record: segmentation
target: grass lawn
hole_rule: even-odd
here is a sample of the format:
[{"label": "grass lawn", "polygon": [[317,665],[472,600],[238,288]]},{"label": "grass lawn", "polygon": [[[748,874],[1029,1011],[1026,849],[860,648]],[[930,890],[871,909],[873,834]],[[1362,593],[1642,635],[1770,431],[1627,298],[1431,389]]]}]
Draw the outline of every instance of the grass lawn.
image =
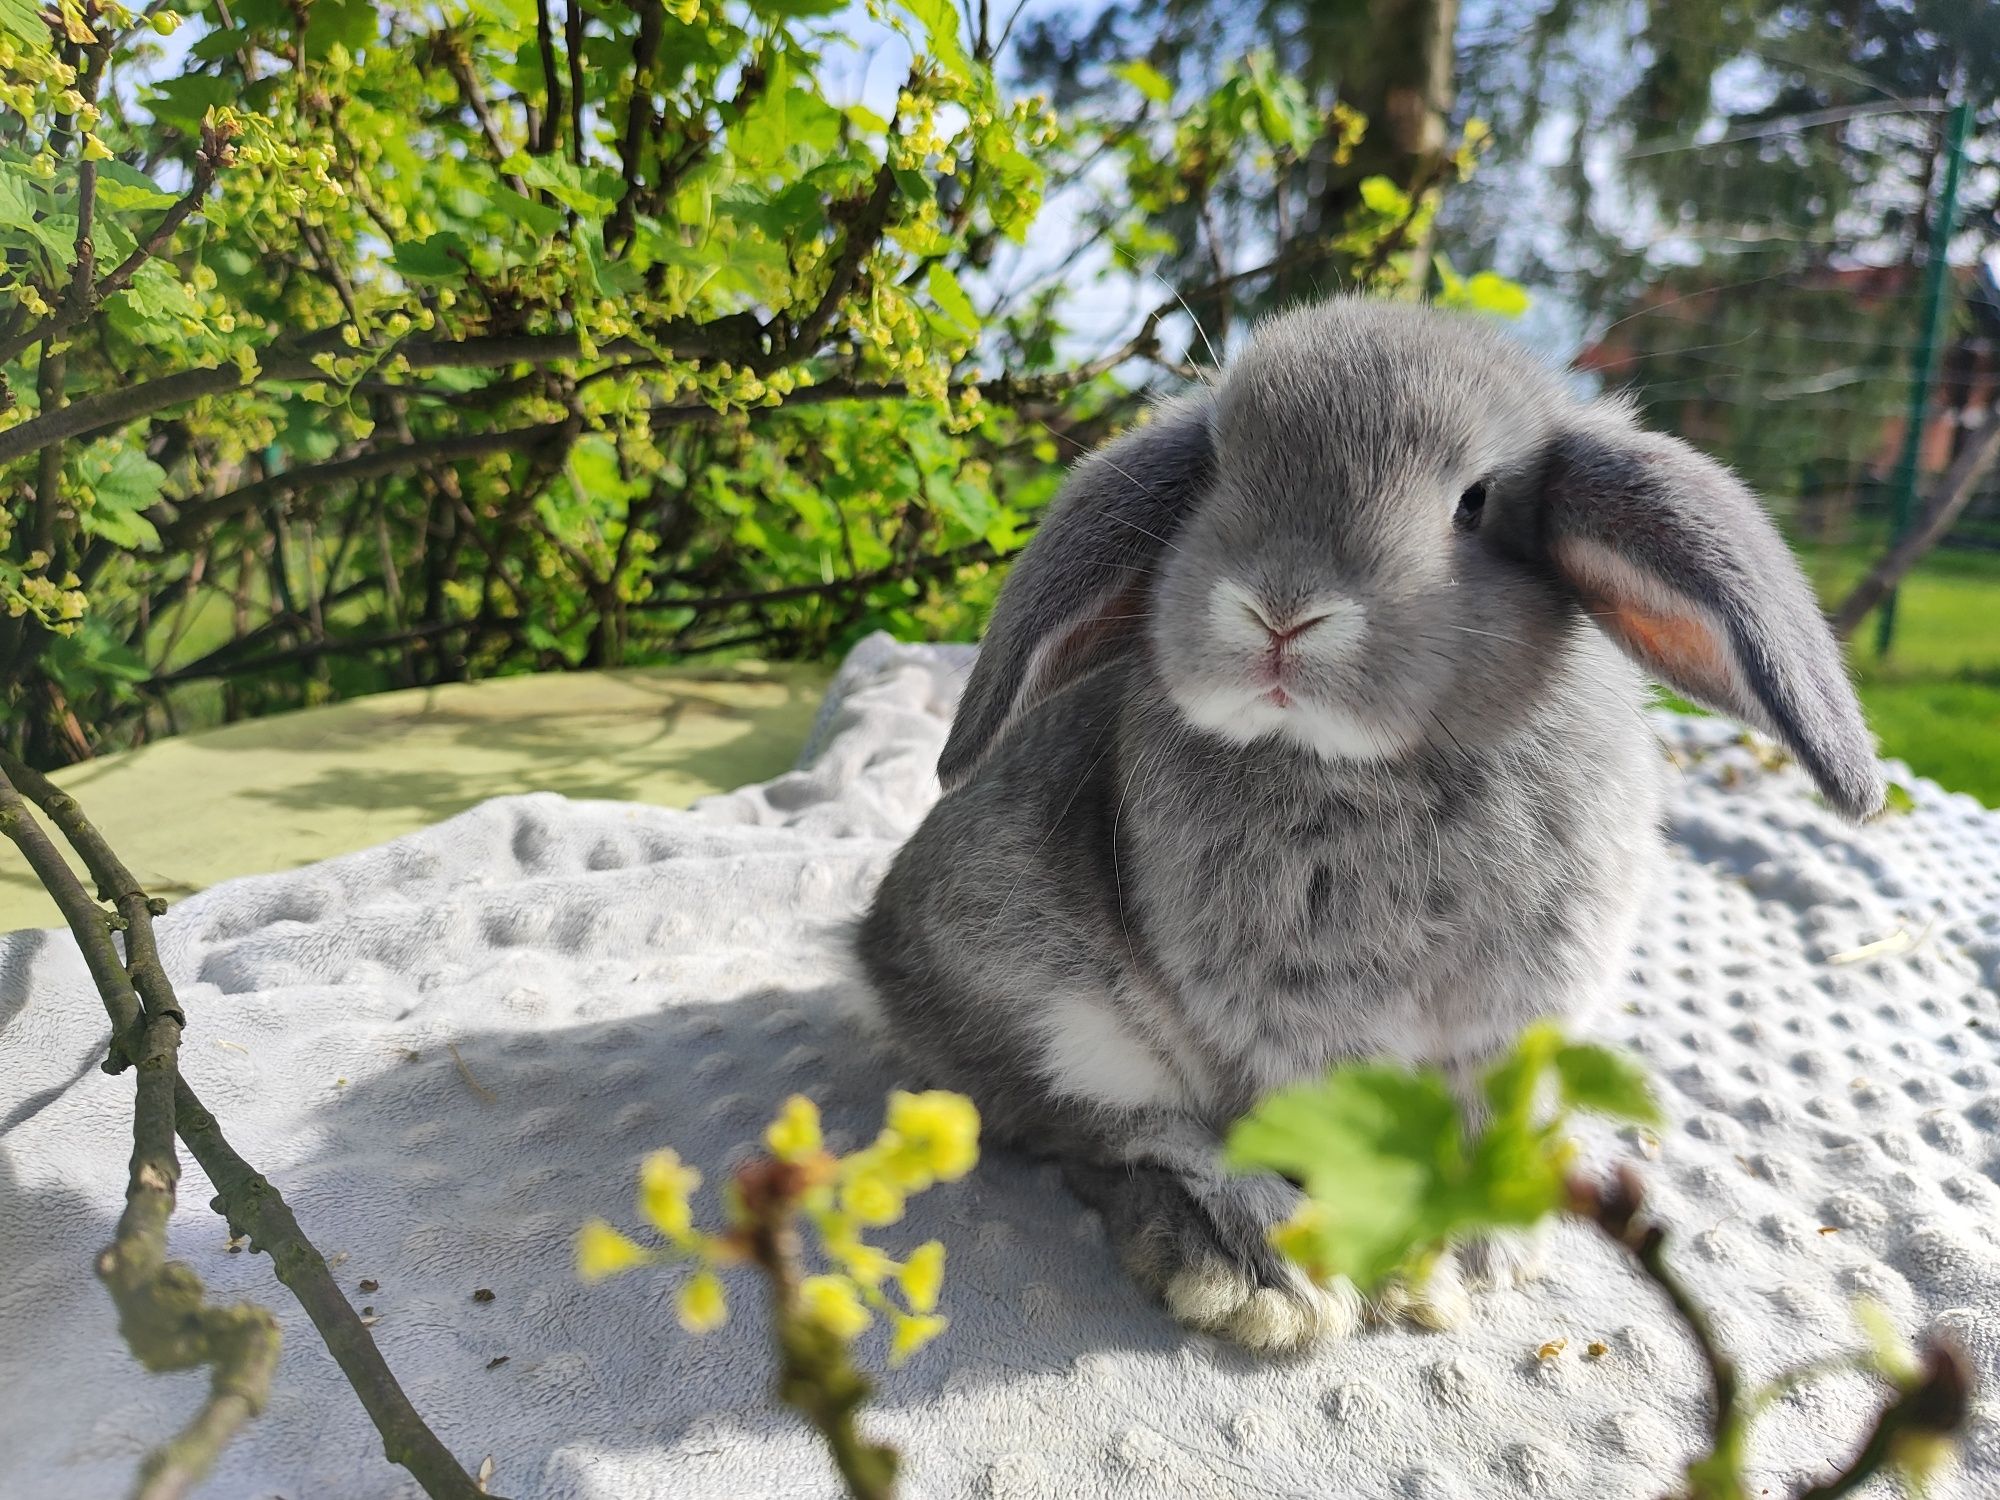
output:
[{"label": "grass lawn", "polygon": [[[1873,618],[1863,622],[1850,648],[1850,657],[1868,715],[1886,753],[1952,790],[1969,792],[1991,807],[2000,807],[2000,551],[1936,551],[1917,568],[1901,589],[1896,640],[1887,660],[1875,653]],[[1798,552],[1824,603],[1833,606],[1876,556],[1876,546],[1867,542],[1837,547],[1800,547]],[[210,594],[168,665],[189,661],[229,638],[228,601]],[[177,714],[184,729],[205,727],[221,721],[221,688],[214,682],[200,682],[175,690]]]},{"label": "grass lawn", "polygon": [[[1865,709],[1886,753],[1951,790],[1969,792],[1990,806],[2000,807],[2000,552],[1934,552],[1907,579],[1900,592],[1895,640],[1887,658],[1877,656],[1873,617],[1856,630],[1849,652]],[[1864,573],[1875,554],[1866,544],[1832,548],[1800,548],[1801,561],[1829,607]]]}]

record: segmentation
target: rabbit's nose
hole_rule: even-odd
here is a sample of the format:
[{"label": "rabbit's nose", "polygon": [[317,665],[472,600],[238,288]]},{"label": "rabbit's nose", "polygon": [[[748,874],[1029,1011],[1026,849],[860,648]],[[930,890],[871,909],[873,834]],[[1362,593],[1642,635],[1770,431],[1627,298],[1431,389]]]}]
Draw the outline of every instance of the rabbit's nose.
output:
[{"label": "rabbit's nose", "polygon": [[1300,610],[1293,609],[1281,610],[1259,603],[1246,601],[1246,608],[1265,632],[1274,646],[1286,644],[1303,635],[1329,618],[1331,611],[1324,608]]}]

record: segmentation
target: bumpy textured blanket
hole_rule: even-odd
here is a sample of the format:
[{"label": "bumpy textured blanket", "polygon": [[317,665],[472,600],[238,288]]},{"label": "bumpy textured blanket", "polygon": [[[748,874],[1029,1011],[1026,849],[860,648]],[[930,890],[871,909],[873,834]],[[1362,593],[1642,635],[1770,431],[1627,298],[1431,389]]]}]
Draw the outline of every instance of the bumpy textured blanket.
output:
[{"label": "bumpy textured blanket", "polygon": [[[570,1270],[574,1229],[594,1214],[628,1223],[636,1162],[663,1143],[719,1174],[791,1091],[811,1092],[849,1138],[873,1133],[891,1077],[847,1017],[857,986],[836,938],[937,791],[933,768],[969,655],[872,639],[845,666],[797,771],[680,812],[532,795],[501,799],[390,845],[288,874],[235,881],[183,902],[160,925],[165,957],[190,1016],[184,1068],[244,1153],[278,1182],[356,1300],[416,1403],[469,1467],[491,1455],[494,1492],[519,1497],[812,1497],[836,1492],[816,1441],[774,1401],[758,1288],[742,1279],[730,1324],[699,1341],[674,1325],[667,1272],[581,1287]],[[1672,1122],[1653,1139],[1603,1134],[1589,1149],[1638,1158],[1683,1269],[1752,1379],[1860,1347],[1851,1304],[1874,1298],[1906,1332],[1949,1329],[2000,1390],[2000,816],[1919,782],[1915,810],[1856,831],[1821,810],[1796,771],[1768,768],[1718,724],[1660,719],[1681,771],[1670,814],[1671,876],[1598,1034],[1639,1051],[1656,1071]],[[905,1451],[908,1496],[1640,1497],[1660,1493],[1698,1440],[1703,1372],[1649,1287],[1587,1230],[1563,1228],[1540,1284],[1484,1297],[1456,1332],[1374,1331],[1301,1361],[1266,1362],[1179,1330],[1115,1273],[1096,1226],[1046,1167],[993,1153],[970,1179],[919,1197],[889,1242],[948,1241],[947,1335],[881,1383],[868,1428]],[[69,938],[28,932],[0,941],[0,1495],[50,1500],[121,1493],[142,1450],[179,1427],[203,1396],[203,1375],[146,1376],[124,1352],[91,1265],[121,1206],[132,1081],[98,1072],[106,1024]],[[285,1328],[275,1395],[202,1491],[218,1500],[414,1494],[264,1257],[233,1252],[191,1168],[171,1242],[219,1298],[264,1301]],[[1757,1478],[1780,1494],[1847,1453],[1880,1394],[1864,1377],[1834,1373],[1777,1402],[1758,1430]],[[1987,1405],[1937,1494],[2000,1494],[2000,1409]]]}]

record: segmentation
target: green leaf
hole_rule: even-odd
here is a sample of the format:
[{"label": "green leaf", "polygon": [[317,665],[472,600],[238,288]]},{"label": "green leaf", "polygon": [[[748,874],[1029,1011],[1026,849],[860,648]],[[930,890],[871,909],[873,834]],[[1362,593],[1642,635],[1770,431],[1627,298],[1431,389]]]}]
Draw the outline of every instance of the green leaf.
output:
[{"label": "green leaf", "polygon": [[1464,291],[1465,304],[1476,311],[1502,317],[1518,317],[1526,311],[1530,303],[1528,293],[1519,285],[1489,270],[1476,273],[1465,282]]},{"label": "green leaf", "polygon": [[1260,130],[1271,147],[1303,155],[1318,139],[1320,123],[1300,82],[1295,78],[1279,72],[1269,53],[1259,53],[1251,62],[1250,79],[1255,95]]},{"label": "green leaf", "polygon": [[90,501],[79,508],[78,523],[85,533],[102,538],[121,548],[152,550],[160,545],[157,530],[142,512],[158,500],[166,483],[166,472],[133,446],[100,444],[86,450],[76,459],[76,477]]},{"label": "green leaf", "polygon": [[1483,1079],[1483,1089],[1494,1120],[1525,1128],[1533,1118],[1538,1092],[1557,1051],[1563,1044],[1561,1034],[1553,1024],[1544,1022],[1525,1028],[1512,1049],[1492,1066]]},{"label": "green leaf", "polygon": [[46,210],[50,198],[41,181],[11,162],[0,160],[0,228],[28,229],[36,222],[38,214]]},{"label": "green leaf", "polygon": [[132,685],[146,681],[153,675],[142,658],[116,638],[101,621],[87,616],[73,634],[55,636],[48,642],[41,662],[71,700],[83,699],[108,687],[112,698],[119,702],[133,701]]},{"label": "green leaf", "polygon": [[1917,803],[1910,789],[1901,783],[1893,780],[1885,783],[1884,813],[1890,815],[1906,815],[1916,810]]},{"label": "green leaf", "polygon": [[923,28],[929,44],[930,55],[951,75],[963,81],[972,81],[976,66],[964,49],[960,37],[960,17],[951,0],[901,0],[902,6]]},{"label": "green leaf", "polygon": [[1569,1108],[1585,1110],[1620,1119],[1649,1124],[1659,1122],[1660,1111],[1643,1071],[1630,1059],[1614,1051],[1592,1044],[1565,1044],[1555,1054],[1554,1063],[1563,1104]]},{"label": "green leaf", "polygon": [[149,519],[139,512],[91,507],[83,508],[77,520],[84,533],[102,538],[115,546],[132,551],[155,551],[161,542],[157,530]]},{"label": "green leaf", "polygon": [[53,51],[51,32],[42,20],[35,0],[0,0],[0,29],[29,47],[36,54],[47,55]]},{"label": "green leaf", "polygon": [[927,286],[932,299],[947,319],[968,336],[977,335],[981,326],[980,317],[952,271],[942,263],[933,263],[927,274]]},{"label": "green leaf", "polygon": [[249,27],[239,25],[235,27],[217,27],[195,41],[188,49],[189,56],[200,61],[217,61],[244,51],[255,45],[254,35]]},{"label": "green leaf", "polygon": [[401,276],[413,281],[454,281],[465,276],[470,249],[462,236],[451,232],[438,232],[421,241],[399,243],[394,248],[392,263]]},{"label": "green leaf", "polygon": [[504,185],[494,185],[488,189],[493,207],[535,237],[546,237],[554,234],[563,226],[564,218],[561,211],[535,199],[523,195]]},{"label": "green leaf", "polygon": [[1295,1086],[1268,1097],[1228,1133],[1224,1161],[1232,1169],[1276,1171],[1299,1183],[1309,1199],[1307,1210],[1278,1233],[1276,1242],[1317,1276],[1346,1275],[1366,1289],[1396,1271],[1420,1265],[1451,1239],[1472,1233],[1531,1225],[1563,1206],[1570,1149],[1558,1126],[1538,1123],[1536,1103],[1546,1081],[1554,1078],[1562,1105],[1650,1123],[1658,1114],[1644,1077],[1632,1062],[1603,1048],[1566,1042],[1552,1024],[1531,1026],[1487,1075],[1484,1088],[1492,1108],[1483,1131],[1468,1138],[1457,1097],[1439,1073],[1371,1063],[1341,1066],[1319,1082]]},{"label": "green leaf", "polygon": [[148,319],[173,318],[199,318],[200,310],[170,262],[153,260],[144,263],[134,275],[124,295],[135,312]]},{"label": "green leaf", "polygon": [[1409,196],[1388,177],[1377,175],[1364,178],[1359,185],[1360,195],[1365,205],[1372,211],[1387,218],[1400,219],[1408,214],[1411,206]]},{"label": "green leaf", "polygon": [[158,122],[177,127],[191,136],[197,134],[203,117],[210,109],[238,102],[238,86],[228,79],[200,74],[190,74],[157,82],[143,101]]},{"label": "green leaf", "polygon": [[377,38],[378,30],[375,0],[312,0],[304,41],[305,55],[313,60],[325,57],[335,45],[344,46],[350,53],[358,51]]},{"label": "green leaf", "polygon": [[517,152],[503,165],[529,185],[546,191],[559,202],[581,215],[601,219],[614,209],[620,189],[620,181],[616,174],[604,168],[580,167],[564,158],[548,156],[531,156],[523,152]]},{"label": "green leaf", "polygon": [[124,162],[113,159],[99,162],[97,193],[100,205],[121,212],[146,213],[168,209],[177,201],[176,196],[161,189],[149,176]]},{"label": "green leaf", "polygon": [[843,117],[812,88],[795,86],[789,61],[781,54],[773,63],[765,89],[728,131],[730,155],[746,166],[764,168],[790,161],[817,161],[835,148],[839,141]]},{"label": "green leaf", "polygon": [[1115,76],[1135,87],[1144,97],[1157,103],[1169,103],[1173,95],[1173,84],[1161,72],[1143,60],[1133,60],[1111,69]]},{"label": "green leaf", "polygon": [[1323,1082],[1294,1087],[1270,1096],[1228,1133],[1224,1156],[1231,1168],[1274,1170],[1304,1184],[1317,1209],[1312,1231],[1320,1263],[1329,1273],[1347,1275],[1365,1288],[1374,1285],[1409,1260],[1412,1252],[1450,1230],[1449,1189],[1468,1175],[1457,1104],[1442,1077],[1434,1072],[1412,1073],[1392,1066],[1365,1064],[1339,1068]]},{"label": "green leaf", "polygon": [[586,262],[594,289],[603,297],[631,296],[644,286],[640,275],[627,261],[609,259],[605,254],[602,233],[580,225],[577,238]]}]

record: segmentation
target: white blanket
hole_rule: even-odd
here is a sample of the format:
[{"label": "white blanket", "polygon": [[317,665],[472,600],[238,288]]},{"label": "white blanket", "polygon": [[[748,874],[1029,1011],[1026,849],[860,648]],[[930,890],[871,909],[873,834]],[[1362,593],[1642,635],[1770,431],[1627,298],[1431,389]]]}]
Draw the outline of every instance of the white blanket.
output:
[{"label": "white blanket", "polygon": [[[815,1440],[774,1401],[758,1288],[739,1275],[729,1326],[700,1340],[675,1326],[665,1272],[583,1288],[570,1271],[574,1228],[596,1214],[632,1227],[631,1186],[642,1154],[670,1143],[717,1178],[791,1091],[812,1092],[847,1136],[872,1134],[890,1078],[843,1015],[856,986],[835,938],[936,793],[933,766],[969,655],[873,639],[844,668],[798,771],[681,812],[533,795],[501,799],[393,844],[288,874],[235,881],[180,903],[159,928],[190,1021],[183,1066],[241,1151],[279,1184],[351,1293],[417,1405],[469,1468],[492,1456],[495,1492],[518,1497],[812,1497],[836,1492]],[[1753,1378],[1860,1346],[1849,1304],[1876,1298],[1905,1330],[1950,1329],[2000,1392],[2000,816],[1918,782],[1916,812],[1854,831],[1818,808],[1797,771],[1766,771],[1717,724],[1661,719],[1661,733],[1692,757],[1671,808],[1672,877],[1598,1031],[1649,1060],[1673,1118],[1656,1143],[1601,1137],[1593,1149],[1638,1153],[1682,1267]],[[906,1453],[906,1496],[1638,1497],[1659,1494],[1697,1440],[1702,1372],[1652,1292],[1586,1230],[1563,1228],[1543,1283],[1479,1300],[1471,1325],[1453,1333],[1373,1332],[1301,1362],[1265,1362],[1180,1331],[1115,1273],[1096,1225],[1044,1167],[993,1153],[970,1180],[923,1195],[889,1241],[946,1240],[948,1334],[881,1385],[866,1426]],[[146,1376],[124,1352],[91,1265],[121,1206],[133,1081],[100,1073],[105,1018],[68,937],[29,933],[0,941],[0,1495],[48,1500],[119,1494],[142,1450],[171,1433],[202,1399],[205,1375]],[[271,1407],[228,1451],[204,1496],[330,1500],[414,1493],[264,1257],[231,1251],[199,1171],[189,1169],[171,1242],[219,1298],[264,1301],[286,1336]],[[1780,1494],[1846,1454],[1880,1393],[1851,1373],[1819,1380],[1770,1411],[1755,1449],[1758,1480]],[[1939,1495],[2000,1494],[2000,1412],[1988,1405]]]}]

